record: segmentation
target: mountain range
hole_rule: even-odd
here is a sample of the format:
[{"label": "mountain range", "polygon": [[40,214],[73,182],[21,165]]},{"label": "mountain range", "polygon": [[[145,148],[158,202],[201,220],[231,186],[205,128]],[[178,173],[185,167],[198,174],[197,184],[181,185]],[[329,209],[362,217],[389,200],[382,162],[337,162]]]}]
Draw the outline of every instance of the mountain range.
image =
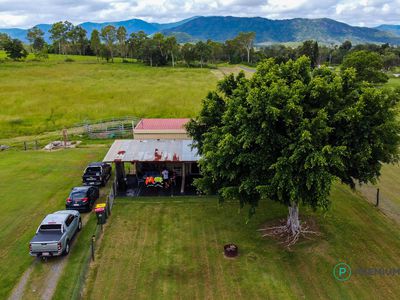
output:
[{"label": "mountain range", "polygon": [[[151,23],[138,19],[134,19],[123,21],[98,23],[90,22],[86,22],[79,24],[87,31],[89,36],[94,29],[98,30],[107,25],[124,26],[129,34],[135,32],[142,30],[150,35],[157,32],[161,32],[167,35],[176,35],[181,42],[186,41],[206,40],[210,39],[221,42],[234,37],[241,31],[252,31],[256,32],[256,43],[261,44],[295,42],[299,42],[310,39],[316,40],[321,43],[329,44],[334,43],[341,43],[346,40],[350,40],[354,43],[381,43],[400,44],[400,25],[382,25],[374,28],[351,26],[345,23],[326,18],[318,19],[312,19],[298,18],[283,20],[275,20],[258,17],[235,17],[229,16],[225,17],[219,16],[201,17],[194,17],[177,22],[171,23]],[[0,32],[8,33],[11,37],[27,42],[26,37],[27,29],[13,28],[0,28]],[[50,41],[50,35],[47,31],[51,28],[51,24],[38,24],[37,26],[45,32],[45,37],[46,41]]]},{"label": "mountain range", "polygon": [[376,27],[375,28],[382,31],[390,32],[396,35],[400,36],[400,25],[388,25],[384,24]]}]

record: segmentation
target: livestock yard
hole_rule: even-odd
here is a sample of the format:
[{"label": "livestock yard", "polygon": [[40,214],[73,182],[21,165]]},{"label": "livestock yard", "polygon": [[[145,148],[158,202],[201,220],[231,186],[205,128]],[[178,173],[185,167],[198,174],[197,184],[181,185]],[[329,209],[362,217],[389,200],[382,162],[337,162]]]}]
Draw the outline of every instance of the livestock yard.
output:
[{"label": "livestock yard", "polygon": [[[131,115],[143,117],[192,117],[200,110],[202,97],[215,88],[221,73],[217,70],[194,68],[151,68],[135,62],[107,64],[97,62],[95,57],[68,56],[74,61],[66,63],[64,55],[50,55],[49,61],[1,62],[0,67],[0,82],[0,144],[15,146],[0,152],[0,299],[6,299],[12,295],[19,299],[230,299],[369,299],[373,294],[376,298],[397,299],[400,294],[400,276],[370,276],[354,273],[350,281],[342,282],[335,279],[332,273],[334,265],[346,261],[354,270],[365,268],[400,268],[400,223],[396,216],[400,216],[400,167],[396,165],[384,165],[381,181],[365,190],[352,190],[336,181],[330,195],[331,207],[324,211],[301,207],[301,216],[317,234],[301,240],[288,250],[274,238],[262,236],[260,229],[286,217],[287,207],[268,200],[261,200],[254,216],[248,219],[248,207],[240,209],[237,201],[228,201],[222,204],[214,196],[134,197],[116,197],[112,213],[100,235],[95,254],[95,259],[83,274],[92,235],[96,228],[96,218],[94,213],[85,214],[83,230],[76,237],[70,254],[64,258],[45,261],[28,256],[28,243],[45,214],[65,208],[65,200],[72,187],[81,184],[82,172],[89,162],[103,160],[114,141],[110,139],[96,140],[72,134],[69,138],[83,141],[77,148],[52,151],[34,150],[22,151],[22,141],[39,139],[42,144],[57,136],[60,140],[60,131],[86,119],[92,120]],[[234,242],[240,248],[237,258],[226,258],[223,253],[223,245]],[[382,201],[379,207],[374,206],[375,191],[378,186],[381,190]],[[400,86],[400,78],[389,79],[388,86]],[[107,191],[108,186],[102,189],[102,198]],[[385,210],[392,210],[393,214],[387,214]]]}]

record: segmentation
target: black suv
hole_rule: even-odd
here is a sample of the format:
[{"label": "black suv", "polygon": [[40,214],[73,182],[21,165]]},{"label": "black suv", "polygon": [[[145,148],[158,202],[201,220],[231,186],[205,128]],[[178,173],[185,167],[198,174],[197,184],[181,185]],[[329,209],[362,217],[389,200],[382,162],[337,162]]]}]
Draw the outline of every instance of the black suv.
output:
[{"label": "black suv", "polygon": [[90,163],[85,170],[83,175],[82,180],[85,185],[95,185],[104,186],[107,182],[111,176],[111,165],[101,162],[93,162],[95,163]]},{"label": "black suv", "polygon": [[98,187],[90,186],[84,186],[80,187],[75,187],[72,189],[70,194],[66,201],[66,208],[67,210],[90,211],[92,208],[95,202],[99,197],[99,191]]}]

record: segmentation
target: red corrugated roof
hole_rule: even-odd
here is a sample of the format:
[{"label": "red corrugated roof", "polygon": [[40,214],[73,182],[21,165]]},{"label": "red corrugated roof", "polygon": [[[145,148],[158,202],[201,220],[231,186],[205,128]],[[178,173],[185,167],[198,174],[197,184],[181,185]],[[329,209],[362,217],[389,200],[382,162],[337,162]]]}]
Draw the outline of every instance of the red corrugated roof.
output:
[{"label": "red corrugated roof", "polygon": [[150,119],[141,119],[139,123],[136,125],[135,130],[175,130],[184,129],[184,125],[191,119],[186,118],[172,119],[148,118]]}]

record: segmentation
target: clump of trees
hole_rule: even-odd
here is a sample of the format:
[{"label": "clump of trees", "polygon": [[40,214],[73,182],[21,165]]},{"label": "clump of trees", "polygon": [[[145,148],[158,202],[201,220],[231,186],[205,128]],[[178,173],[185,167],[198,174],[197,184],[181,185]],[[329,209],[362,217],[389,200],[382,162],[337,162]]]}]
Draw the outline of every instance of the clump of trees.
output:
[{"label": "clump of trees", "polygon": [[35,57],[39,59],[48,57],[48,47],[45,41],[44,37],[44,33],[41,29],[37,27],[32,27],[34,28],[29,29],[27,34],[27,38],[30,44],[31,49],[35,56]]},{"label": "clump of trees", "polygon": [[28,53],[24,47],[23,43],[20,40],[16,39],[11,39],[8,35],[4,34],[0,34],[0,49],[6,50],[5,51],[8,57],[15,61],[19,60],[24,59],[27,57]]},{"label": "clump of trees", "polygon": [[315,41],[304,41],[299,47],[291,47],[280,44],[276,44],[260,48],[258,59],[273,58],[278,62],[286,62],[291,59],[296,59],[304,55],[308,56],[310,59],[313,67],[325,64],[332,65],[338,65],[342,64],[347,56],[355,52],[363,51],[359,56],[369,56],[369,53],[374,53],[372,58],[375,63],[379,61],[376,65],[379,66],[380,70],[385,70],[387,71],[394,67],[400,66],[400,48],[395,46],[391,46],[387,44],[378,45],[374,44],[360,44],[353,46],[350,41],[346,41],[339,45],[330,44],[330,46],[324,45],[320,45]]},{"label": "clump of trees", "polygon": [[80,26],[74,26],[71,22],[67,21],[61,21],[53,24],[49,31],[51,35],[50,38],[52,41],[51,49],[53,53],[64,54],[64,55],[71,54],[75,54],[82,55],[91,54],[89,43],[86,30]]},{"label": "clump of trees", "polygon": [[358,80],[363,80],[369,82],[378,83],[382,83],[387,82],[388,78],[386,74],[382,72],[384,65],[383,58],[379,54],[375,52],[371,52],[364,50],[354,51],[345,56],[342,65],[342,69],[353,68],[357,71],[356,75]]},{"label": "clump of trees", "polygon": [[200,164],[203,177],[195,182],[198,188],[206,193],[216,191],[222,201],[226,199],[237,199],[241,206],[250,205],[250,215],[254,213],[260,198],[267,198],[279,202],[288,207],[288,216],[285,222],[276,227],[263,229],[265,235],[287,236],[286,245],[291,246],[304,234],[308,232],[307,225],[299,219],[299,206],[328,209],[330,202],[329,195],[333,182],[337,179],[353,188],[358,183],[375,182],[379,176],[382,164],[395,162],[399,160],[400,126],[397,120],[397,106],[400,100],[400,91],[375,87],[358,76],[353,68],[334,71],[325,66],[312,69],[310,59],[302,55],[297,61],[290,60],[285,63],[278,63],[272,58],[260,63],[255,74],[248,80],[242,72],[236,77],[230,75],[220,82],[216,91],[210,92],[204,100],[200,114],[188,123],[187,130],[194,140],[194,145],[202,156]]}]

